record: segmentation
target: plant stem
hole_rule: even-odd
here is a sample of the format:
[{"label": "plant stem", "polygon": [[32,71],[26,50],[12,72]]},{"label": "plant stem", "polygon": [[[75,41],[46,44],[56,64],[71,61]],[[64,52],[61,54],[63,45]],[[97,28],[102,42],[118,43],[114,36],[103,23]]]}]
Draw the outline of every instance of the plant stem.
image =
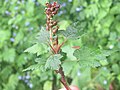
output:
[{"label": "plant stem", "polygon": [[66,89],[67,90],[71,90],[67,83],[66,79],[65,78],[64,72],[62,66],[60,65],[59,71],[56,72],[59,73],[61,76],[61,80],[60,81],[64,86]]},{"label": "plant stem", "polygon": [[[51,48],[54,54],[58,54],[61,48],[65,42],[63,42],[63,43],[59,45],[57,32],[59,28],[57,25],[57,21],[56,20],[52,20],[54,15],[56,15],[58,11],[58,10],[60,7],[59,3],[58,5],[57,2],[52,3],[54,4],[46,3],[46,5],[47,7],[45,11],[47,17],[46,28],[49,32],[50,34],[50,41],[49,45]],[[65,77],[63,69],[61,65],[60,66],[59,70],[54,70],[61,75],[61,80],[60,81],[64,86],[67,90],[71,90],[69,86],[67,84],[67,80],[66,82]],[[53,39],[53,35],[57,37]],[[57,26],[56,27],[56,28],[53,27]]]},{"label": "plant stem", "polygon": [[50,29],[50,42],[52,47],[53,45],[53,40],[52,42],[53,36],[52,38],[53,35],[51,27]]}]

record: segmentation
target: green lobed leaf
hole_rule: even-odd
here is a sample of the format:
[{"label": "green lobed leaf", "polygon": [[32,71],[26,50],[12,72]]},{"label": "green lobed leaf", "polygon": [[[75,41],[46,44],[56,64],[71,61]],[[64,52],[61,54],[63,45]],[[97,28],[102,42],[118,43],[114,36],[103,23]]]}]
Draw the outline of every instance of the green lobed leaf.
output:
[{"label": "green lobed leaf", "polygon": [[65,34],[64,35],[65,37],[72,38],[78,38],[79,36],[77,34],[77,29],[73,27],[71,27],[69,26],[66,30]]},{"label": "green lobed leaf", "polygon": [[[83,26],[80,25],[77,25],[78,23],[75,23],[67,27],[67,29],[66,30],[59,30],[59,32],[57,33],[64,35],[67,38],[69,39],[77,39],[80,38],[80,36],[82,36],[85,33],[85,30],[83,29],[86,26],[85,23],[82,23]],[[83,26],[84,26],[84,27]]]},{"label": "green lobed leaf", "polygon": [[104,29],[110,27],[110,26],[114,20],[114,16],[112,15],[108,15],[101,20],[101,24],[103,28]]},{"label": "green lobed leaf", "polygon": [[[33,1],[29,0],[28,1],[26,7],[27,14],[26,12],[27,16],[33,16],[34,14],[34,5]],[[28,8],[29,8],[29,9],[28,10]]]},{"label": "green lobed leaf", "polygon": [[91,67],[96,67],[100,66],[100,63],[95,59],[96,57],[95,58],[96,53],[89,48],[88,47],[84,47],[80,49],[75,51],[73,55],[79,60],[79,64],[82,66],[88,67],[86,66]]},{"label": "green lobed leaf", "polygon": [[119,10],[120,6],[120,3],[116,3],[110,10],[110,14],[120,14],[120,8]]},{"label": "green lobed leaf", "polygon": [[33,54],[37,53],[37,57],[38,56],[47,52],[47,48],[46,50],[47,47],[44,45],[37,43],[33,45],[33,46],[29,48],[24,51],[25,52],[33,53]]},{"label": "green lobed leaf", "polygon": [[4,41],[9,39],[10,37],[10,31],[0,30],[0,43]]},{"label": "green lobed leaf", "polygon": [[15,45],[17,45],[24,37],[24,33],[20,31],[15,38],[14,46]]},{"label": "green lobed leaf", "polygon": [[20,67],[26,64],[27,62],[26,58],[27,58],[25,54],[22,54],[17,57],[18,59],[15,61],[17,66]]},{"label": "green lobed leaf", "polygon": [[10,31],[0,30],[0,47],[1,49],[4,45],[5,41],[9,40],[11,33],[10,35]]},{"label": "green lobed leaf", "polygon": [[79,6],[80,1],[78,0],[73,0],[73,5],[71,9],[70,13],[74,13],[76,8]]},{"label": "green lobed leaf", "polygon": [[87,29],[85,29],[85,28],[87,24],[86,22],[81,22],[83,23],[79,22],[76,22],[74,23],[69,26],[68,26],[66,30],[60,30],[59,29],[58,34],[61,34],[65,36],[66,38],[71,39],[78,39],[85,34]]},{"label": "green lobed leaf", "polygon": [[85,10],[86,17],[89,18],[91,16],[96,17],[96,16],[98,13],[98,6],[95,4],[90,4]]},{"label": "green lobed leaf", "polygon": [[[64,74],[66,75],[70,75],[70,74],[73,69],[75,65],[76,67],[77,62],[75,61],[65,61],[62,66],[63,68]],[[69,68],[68,69],[68,67],[69,67]]]},{"label": "green lobed leaf", "polygon": [[96,55],[96,59],[101,60],[107,60],[107,56],[109,56],[113,53],[117,51],[118,50],[111,50],[113,51],[109,50],[99,50],[101,51],[97,54]]},{"label": "green lobed leaf", "polygon": [[40,31],[41,32],[39,32],[37,37],[36,37],[39,43],[44,43],[49,42],[49,38],[50,36],[48,31],[45,31],[47,30],[43,27],[42,26]]},{"label": "green lobed leaf", "polygon": [[38,63],[37,64],[32,65],[27,68],[22,71],[25,71],[31,70],[42,69],[40,70],[44,69],[45,64],[46,60],[47,59],[43,57],[41,58],[37,58],[34,60]]},{"label": "green lobed leaf", "polygon": [[[97,50],[91,49],[87,47],[82,47],[81,49],[77,50],[74,52],[74,56],[79,60],[79,64],[82,66],[83,66],[87,67],[85,66],[92,67],[96,67],[100,66],[100,62],[101,63],[104,63],[102,64],[107,63],[107,56],[108,56],[115,52],[116,51],[104,50]],[[102,59],[102,62],[101,61]]]},{"label": "green lobed leaf", "polygon": [[16,52],[14,48],[8,48],[10,49],[6,49],[3,54],[3,60],[7,62],[14,62],[16,54]]},{"label": "green lobed leaf", "polygon": [[49,69],[58,70],[59,68],[59,66],[61,63],[60,59],[64,56],[61,56],[60,54],[56,54],[51,56],[47,59],[45,66],[46,70],[48,68]]},{"label": "green lobed leaf", "polygon": [[42,66],[38,64],[33,64],[35,65],[32,65],[29,67],[23,70],[23,71],[34,70],[38,69]]},{"label": "green lobed leaf", "polygon": [[52,82],[50,81],[46,81],[44,84],[43,90],[52,90]]},{"label": "green lobed leaf", "polygon": [[73,57],[73,54],[75,50],[76,49],[70,48],[73,46],[69,45],[72,43],[70,43],[67,45],[62,47],[62,51],[65,53],[66,53],[68,61],[69,60],[75,60],[76,59],[74,55]]},{"label": "green lobed leaf", "polygon": [[69,27],[68,27],[66,31],[64,30],[62,30],[58,31],[66,37],[66,38],[70,39],[74,39],[78,38],[77,34],[77,30],[75,28]]},{"label": "green lobed leaf", "polygon": [[101,7],[106,9],[110,7],[112,4],[112,0],[103,0],[105,1],[100,1],[100,3]]},{"label": "green lobed leaf", "polygon": [[0,75],[0,76],[2,80],[6,80],[9,76],[9,75],[13,73],[11,72],[13,71],[11,66],[7,66],[3,68],[5,69],[1,70]]},{"label": "green lobed leaf", "polygon": [[[59,27],[60,30],[64,30],[68,27],[71,22],[70,20],[63,20],[58,23]],[[63,25],[63,23],[64,23],[64,24]]]},{"label": "green lobed leaf", "polygon": [[119,74],[120,72],[120,68],[118,64],[113,64],[112,67],[113,72],[117,74]]},{"label": "green lobed leaf", "polygon": [[4,84],[4,89],[2,90],[16,90],[17,85],[19,80],[18,79],[18,75],[13,74],[13,76],[12,74],[9,78],[9,80],[7,84]]}]

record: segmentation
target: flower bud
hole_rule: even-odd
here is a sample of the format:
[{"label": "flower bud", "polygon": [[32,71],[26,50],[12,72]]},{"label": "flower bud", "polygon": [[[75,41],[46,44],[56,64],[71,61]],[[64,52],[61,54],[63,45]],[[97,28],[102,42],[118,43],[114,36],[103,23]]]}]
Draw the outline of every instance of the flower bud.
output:
[{"label": "flower bud", "polygon": [[57,13],[56,9],[53,13],[52,11],[52,14],[57,14]]},{"label": "flower bud", "polygon": [[56,8],[60,8],[60,5],[56,5]]},{"label": "flower bud", "polygon": [[57,21],[54,21],[53,24],[54,26],[57,25]]},{"label": "flower bud", "polygon": [[52,30],[53,34],[56,34],[59,28],[58,26]]},{"label": "flower bud", "polygon": [[53,5],[56,6],[57,4],[57,2],[54,2]]},{"label": "flower bud", "polygon": [[47,2],[46,5],[47,6],[50,4]]}]

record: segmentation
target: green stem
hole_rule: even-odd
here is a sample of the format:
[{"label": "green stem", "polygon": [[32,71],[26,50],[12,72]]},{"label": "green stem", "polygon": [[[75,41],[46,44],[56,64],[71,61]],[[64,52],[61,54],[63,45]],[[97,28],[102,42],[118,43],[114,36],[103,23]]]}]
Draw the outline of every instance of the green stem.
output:
[{"label": "green stem", "polygon": [[56,82],[57,84],[57,78],[55,74],[54,73],[53,71],[53,81],[52,86],[52,90],[58,90],[57,87]]}]

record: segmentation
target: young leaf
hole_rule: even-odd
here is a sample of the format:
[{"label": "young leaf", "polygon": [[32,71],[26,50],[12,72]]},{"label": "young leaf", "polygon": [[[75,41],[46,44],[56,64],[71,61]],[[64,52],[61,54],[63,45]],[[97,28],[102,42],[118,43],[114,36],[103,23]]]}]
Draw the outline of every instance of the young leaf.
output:
[{"label": "young leaf", "polygon": [[81,37],[84,33],[85,35],[85,29],[84,29],[86,25],[86,23],[84,23],[84,22],[80,24],[77,22],[73,24],[69,26],[68,26],[66,30],[59,30],[59,32],[57,33],[64,35],[66,38],[71,39],[76,39],[80,38],[80,35]]},{"label": "young leaf", "polygon": [[41,28],[40,32],[39,32],[37,37],[36,37],[39,43],[44,43],[49,42],[49,38],[50,36],[48,31],[46,31],[44,27],[41,27]]},{"label": "young leaf", "polygon": [[45,66],[46,70],[48,67],[49,69],[58,70],[59,68],[59,66],[61,63],[60,59],[63,57],[59,54],[54,54],[56,55],[53,55],[48,58],[46,63]]},{"label": "young leaf", "polygon": [[58,32],[62,34],[67,38],[71,39],[75,39],[79,38],[79,36],[76,28],[69,26],[69,28],[68,26],[66,30],[61,30]]}]

